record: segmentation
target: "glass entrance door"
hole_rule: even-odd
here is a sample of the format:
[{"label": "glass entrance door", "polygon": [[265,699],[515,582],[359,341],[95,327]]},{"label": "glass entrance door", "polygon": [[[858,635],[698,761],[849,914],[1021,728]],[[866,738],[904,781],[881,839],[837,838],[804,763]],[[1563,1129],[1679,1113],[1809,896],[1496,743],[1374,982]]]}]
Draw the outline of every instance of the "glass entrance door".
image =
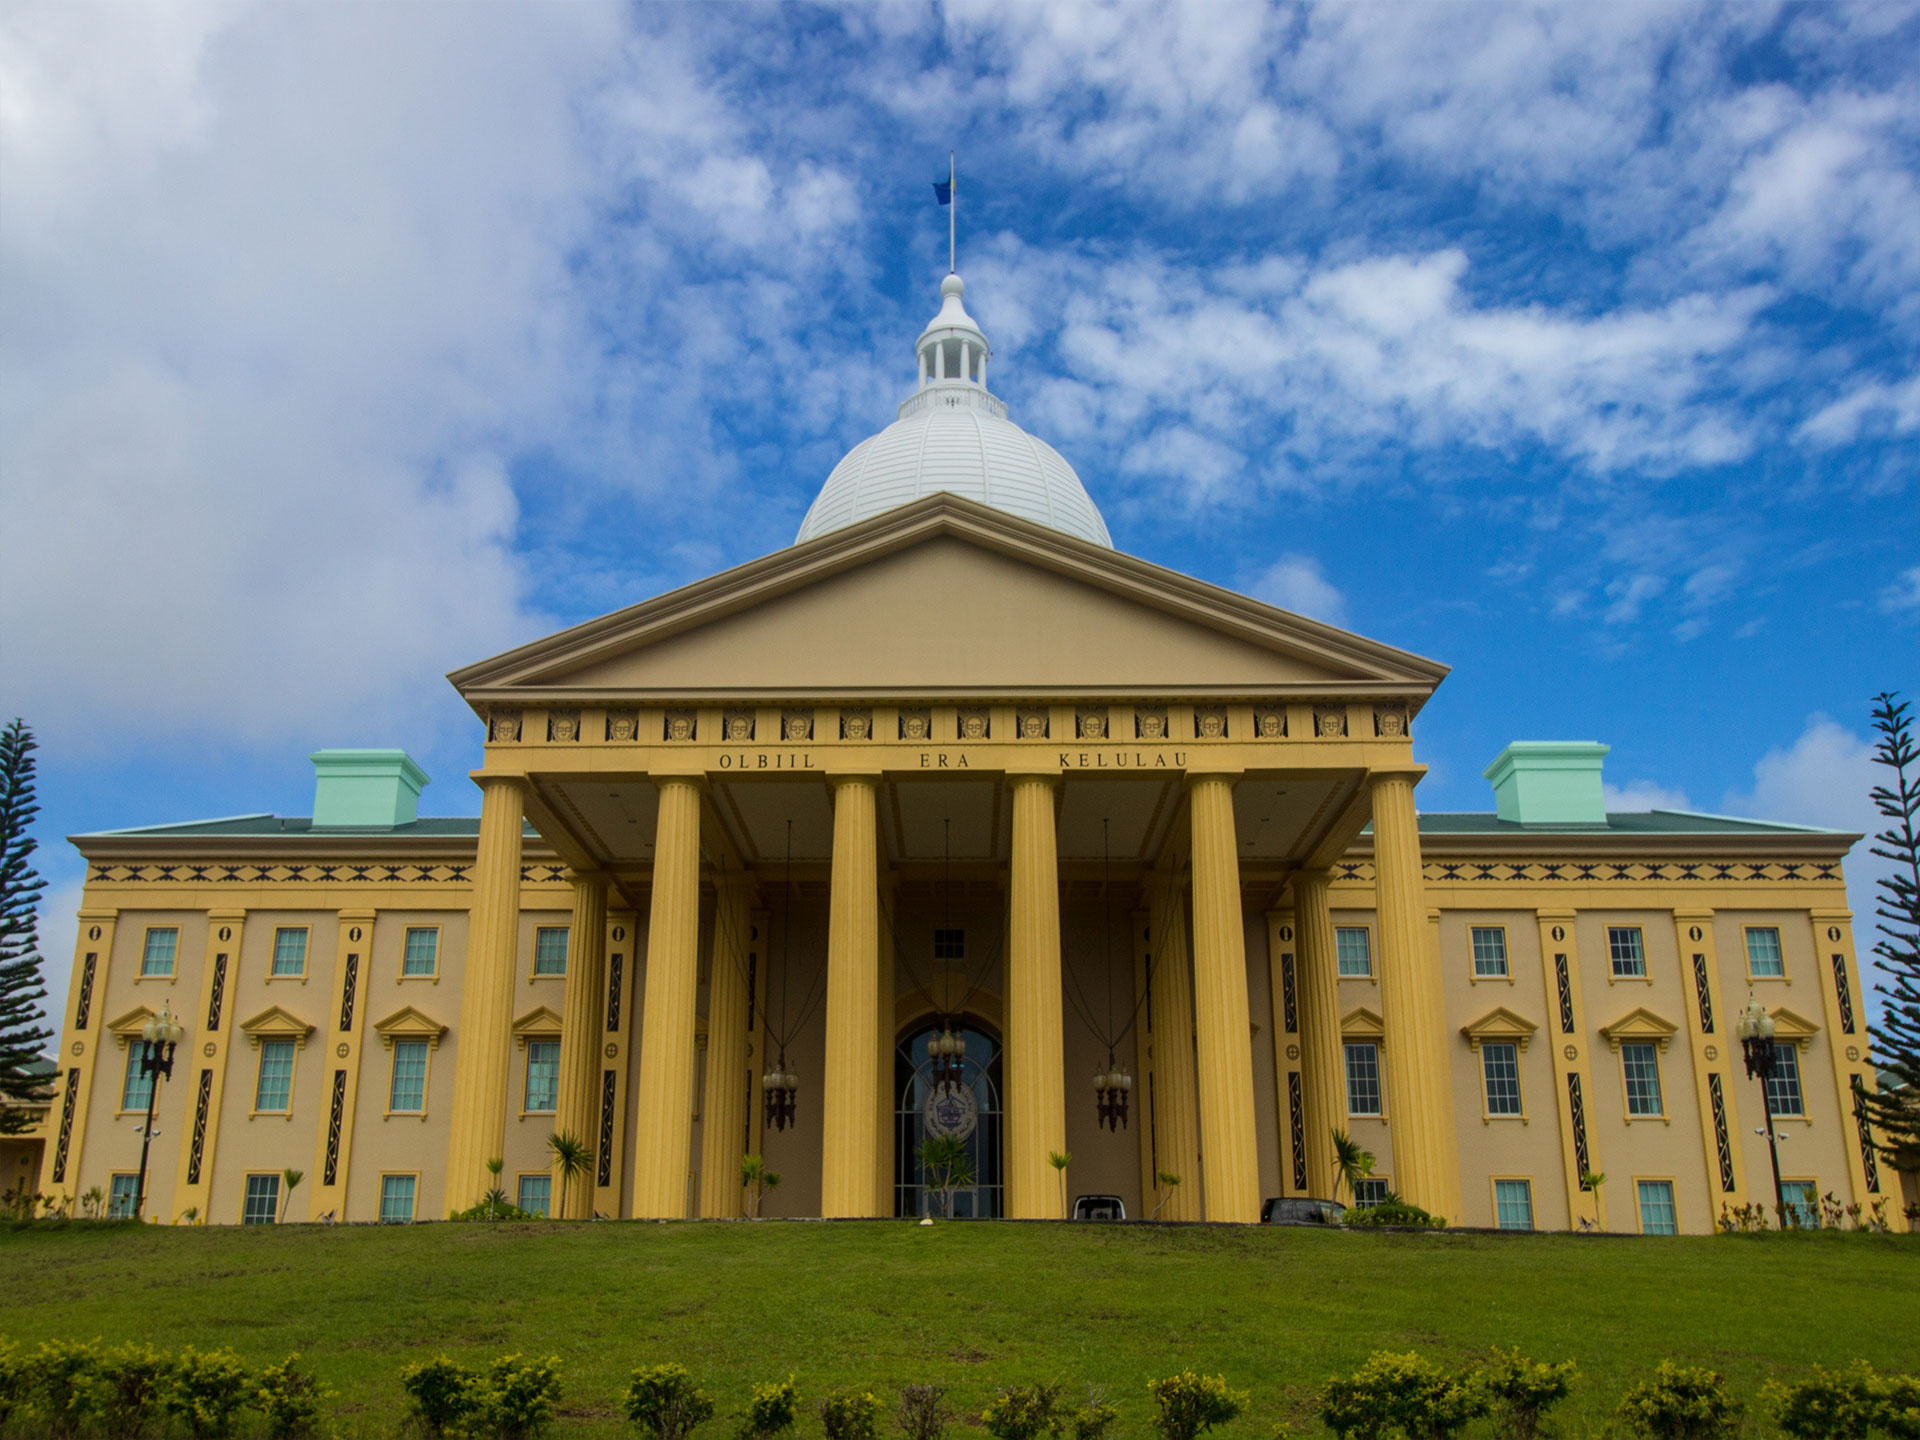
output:
[{"label": "glass entrance door", "polygon": [[902,1039],[896,1047],[895,1214],[909,1219],[936,1213],[940,1203],[938,1194],[926,1186],[920,1159],[920,1144],[931,1132],[963,1135],[975,1182],[954,1196],[955,1218],[998,1218],[1002,1213],[1002,1130],[1000,1045],[997,1037],[976,1017],[966,1016],[954,1031],[966,1041],[960,1086],[964,1094],[936,1093],[928,1047],[941,1029],[931,1024]]}]

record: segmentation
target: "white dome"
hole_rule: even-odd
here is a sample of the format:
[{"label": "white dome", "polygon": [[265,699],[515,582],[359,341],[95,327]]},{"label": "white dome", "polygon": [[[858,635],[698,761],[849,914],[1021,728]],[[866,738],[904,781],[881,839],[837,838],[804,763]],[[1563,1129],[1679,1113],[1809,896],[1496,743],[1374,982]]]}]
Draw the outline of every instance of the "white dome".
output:
[{"label": "white dome", "polygon": [[919,338],[920,387],[900,407],[897,422],[857,445],[833,470],[804,519],[795,541],[801,543],[941,491],[952,493],[1112,549],[1112,542],[1101,515],[1071,466],[1053,448],[1006,419],[1006,406],[984,388],[989,345],[962,305],[963,283],[951,273],[942,283],[943,308]]}]

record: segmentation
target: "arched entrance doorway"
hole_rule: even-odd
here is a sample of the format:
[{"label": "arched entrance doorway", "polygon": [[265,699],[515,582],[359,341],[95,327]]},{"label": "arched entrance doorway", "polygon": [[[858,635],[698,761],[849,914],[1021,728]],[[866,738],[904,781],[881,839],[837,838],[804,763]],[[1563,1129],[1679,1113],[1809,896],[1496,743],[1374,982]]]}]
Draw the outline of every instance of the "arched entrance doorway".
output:
[{"label": "arched entrance doorway", "polygon": [[930,1020],[897,1042],[896,1053],[895,1215],[910,1218],[933,1213],[939,1198],[924,1186],[919,1154],[921,1143],[935,1126],[964,1135],[976,1183],[954,1195],[955,1218],[997,1218],[1003,1213],[1001,1051],[998,1035],[977,1016],[964,1015],[952,1027],[966,1042],[961,1083],[970,1096],[928,1108],[935,1092],[928,1046],[943,1028]]}]

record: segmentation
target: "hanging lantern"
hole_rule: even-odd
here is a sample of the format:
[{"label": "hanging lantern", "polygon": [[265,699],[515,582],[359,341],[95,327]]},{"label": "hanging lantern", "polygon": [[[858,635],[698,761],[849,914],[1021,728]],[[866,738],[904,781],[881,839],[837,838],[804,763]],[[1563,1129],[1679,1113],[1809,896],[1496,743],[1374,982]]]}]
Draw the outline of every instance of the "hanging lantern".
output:
[{"label": "hanging lantern", "polygon": [[1099,1124],[1115,1131],[1127,1125],[1130,1091],[1133,1083],[1131,1075],[1110,1056],[1107,1069],[1094,1077]]},{"label": "hanging lantern", "polygon": [[954,1032],[950,1025],[944,1025],[940,1033],[931,1038],[928,1043],[928,1050],[932,1080],[935,1088],[943,1090],[962,1086],[966,1046],[963,1036]]},{"label": "hanging lantern", "polygon": [[763,1077],[765,1121],[779,1131],[784,1131],[795,1119],[798,1076],[784,1068],[784,1055]]}]

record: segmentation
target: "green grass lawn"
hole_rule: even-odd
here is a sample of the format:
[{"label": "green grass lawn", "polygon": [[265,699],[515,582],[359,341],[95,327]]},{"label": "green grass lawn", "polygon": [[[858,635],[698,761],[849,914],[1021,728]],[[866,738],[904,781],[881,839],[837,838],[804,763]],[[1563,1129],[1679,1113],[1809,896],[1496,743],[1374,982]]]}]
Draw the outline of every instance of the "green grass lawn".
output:
[{"label": "green grass lawn", "polygon": [[1665,1357],[1719,1367],[1749,1399],[1765,1380],[1864,1357],[1882,1370],[1920,1370],[1920,1243],[1910,1238],[1828,1234],[1655,1240],[1473,1234],[1328,1233],[1309,1229],[887,1222],[763,1223],[177,1229],[74,1225],[0,1230],[0,1334],[28,1344],[48,1337],[233,1347],[254,1364],[300,1352],[333,1388],[344,1435],[386,1435],[402,1413],[399,1368],[442,1351],[473,1362],[511,1351],[560,1355],[564,1364],[563,1435],[622,1434],[618,1399],[633,1366],[678,1360],[704,1382],[720,1409],[704,1440],[724,1440],[752,1382],[796,1374],[804,1394],[855,1383],[887,1390],[917,1380],[945,1384],[962,1411],[975,1415],[995,1385],[1046,1379],[1106,1385],[1128,1437],[1146,1433],[1146,1379],[1186,1367],[1225,1374],[1254,1404],[1227,1436],[1266,1440],[1277,1421],[1306,1422],[1313,1386],[1383,1348],[1416,1348],[1450,1362],[1516,1343],[1535,1358],[1576,1359],[1586,1378],[1567,1409],[1571,1434],[1599,1433],[1620,1393]]}]

